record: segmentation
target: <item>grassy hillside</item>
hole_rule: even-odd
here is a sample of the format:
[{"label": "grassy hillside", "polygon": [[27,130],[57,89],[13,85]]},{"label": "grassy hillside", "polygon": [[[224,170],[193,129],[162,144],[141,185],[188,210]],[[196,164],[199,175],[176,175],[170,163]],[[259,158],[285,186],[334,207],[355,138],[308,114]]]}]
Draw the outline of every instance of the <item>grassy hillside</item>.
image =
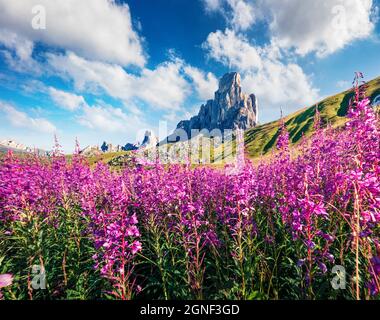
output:
[{"label": "grassy hillside", "polygon": [[114,160],[114,159],[118,158],[127,154],[127,152],[121,151],[122,152],[118,152],[102,153],[98,155],[95,155],[87,157],[88,161],[91,166],[95,166],[98,162],[109,163],[109,162]]},{"label": "grassy hillside", "polygon": [[[276,144],[279,133],[280,120],[267,123],[251,129],[246,132],[245,141],[246,150],[248,155],[253,158],[268,153]],[[321,115],[321,119],[324,124],[330,123],[334,127],[338,127],[344,124],[347,119],[346,117],[350,100],[353,95],[353,91],[349,90],[327,98],[317,104]],[[290,139],[293,144],[299,142],[303,134],[307,136],[312,134],[315,111],[315,105],[302,109],[286,117],[285,122],[290,135]],[[368,87],[367,94],[371,97],[371,101],[378,95],[380,95],[380,77],[379,77],[367,83]]]}]

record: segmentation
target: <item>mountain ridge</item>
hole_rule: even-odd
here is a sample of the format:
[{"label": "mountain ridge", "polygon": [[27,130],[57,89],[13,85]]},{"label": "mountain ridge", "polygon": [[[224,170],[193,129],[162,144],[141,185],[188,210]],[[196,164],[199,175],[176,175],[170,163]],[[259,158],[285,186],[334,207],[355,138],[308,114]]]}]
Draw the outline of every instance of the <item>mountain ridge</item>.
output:
[{"label": "mountain ridge", "polygon": [[27,146],[16,141],[11,139],[3,139],[5,140],[0,140],[0,153],[6,153],[10,151],[17,153],[33,153],[37,152],[39,154],[44,154],[48,153],[44,150],[37,148]]}]

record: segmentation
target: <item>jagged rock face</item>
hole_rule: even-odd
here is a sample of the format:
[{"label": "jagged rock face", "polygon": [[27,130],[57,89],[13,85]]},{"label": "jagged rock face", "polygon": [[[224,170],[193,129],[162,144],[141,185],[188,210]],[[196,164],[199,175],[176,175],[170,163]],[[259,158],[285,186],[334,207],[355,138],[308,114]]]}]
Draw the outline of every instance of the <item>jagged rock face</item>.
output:
[{"label": "jagged rock face", "polygon": [[190,138],[192,129],[196,129],[200,130],[205,129],[209,130],[218,129],[222,130],[229,129],[233,130],[238,129],[247,129],[256,126],[258,119],[258,104],[256,96],[252,94],[249,95],[242,93],[241,84],[241,78],[239,73],[234,72],[223,75],[219,83],[219,88],[215,93],[214,100],[209,100],[206,104],[201,106],[198,115],[193,117],[189,120],[182,121],[177,125],[177,129],[184,129]]},{"label": "jagged rock face", "polygon": [[131,151],[136,150],[138,149],[138,145],[137,147],[136,145],[131,143],[127,143],[122,149],[124,150],[122,151]]},{"label": "jagged rock face", "polygon": [[158,144],[158,138],[154,135],[152,131],[148,130],[145,133],[143,141],[141,145],[140,146],[141,149],[145,149],[149,148],[154,147]]},{"label": "jagged rock face", "polygon": [[108,143],[104,141],[101,147],[100,148],[102,152],[107,153],[115,152],[119,152],[123,150],[123,147],[119,145],[113,145],[112,143]]}]

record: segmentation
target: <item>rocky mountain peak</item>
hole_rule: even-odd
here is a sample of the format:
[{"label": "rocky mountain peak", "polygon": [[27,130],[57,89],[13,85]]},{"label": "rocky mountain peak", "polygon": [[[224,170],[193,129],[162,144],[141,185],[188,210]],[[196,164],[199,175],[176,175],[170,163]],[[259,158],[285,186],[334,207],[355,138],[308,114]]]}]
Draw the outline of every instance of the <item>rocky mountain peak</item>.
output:
[{"label": "rocky mountain peak", "polygon": [[223,76],[220,80],[219,83],[219,87],[218,91],[221,92],[228,92],[237,88],[240,88],[241,86],[241,78],[240,74],[236,72],[231,72],[233,73],[228,73]]},{"label": "rocky mountain peak", "polygon": [[[201,106],[198,114],[190,119],[182,121],[177,125],[177,129],[184,129],[190,139],[192,130],[201,130],[206,129],[210,131],[217,129],[223,131],[227,129],[233,130],[240,129],[247,129],[256,126],[258,119],[258,104],[256,96],[253,94],[247,95],[242,92],[240,74],[236,72],[232,72],[224,75],[219,82],[219,87],[214,96],[214,99]],[[169,137],[169,141],[173,141],[173,135]],[[179,132],[174,132],[174,136]]]},{"label": "rocky mountain peak", "polygon": [[143,141],[140,147],[141,148],[147,149],[153,147],[155,147],[158,143],[158,139],[151,130],[147,130],[145,133]]}]

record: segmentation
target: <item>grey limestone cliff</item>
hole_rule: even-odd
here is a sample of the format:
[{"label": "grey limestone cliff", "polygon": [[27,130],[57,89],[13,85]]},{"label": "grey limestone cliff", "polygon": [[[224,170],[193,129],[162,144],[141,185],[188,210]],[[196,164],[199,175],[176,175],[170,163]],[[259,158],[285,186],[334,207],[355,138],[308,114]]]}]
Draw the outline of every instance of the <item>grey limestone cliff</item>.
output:
[{"label": "grey limestone cliff", "polygon": [[186,132],[188,137],[191,137],[191,130],[201,130],[206,129],[210,131],[217,129],[223,131],[227,129],[233,130],[240,129],[247,129],[256,126],[258,119],[258,103],[255,94],[243,94],[241,86],[241,78],[239,73],[233,72],[224,75],[220,80],[218,89],[215,93],[214,99],[201,106],[199,113],[189,120],[185,120],[178,123],[177,129],[182,129]]}]

